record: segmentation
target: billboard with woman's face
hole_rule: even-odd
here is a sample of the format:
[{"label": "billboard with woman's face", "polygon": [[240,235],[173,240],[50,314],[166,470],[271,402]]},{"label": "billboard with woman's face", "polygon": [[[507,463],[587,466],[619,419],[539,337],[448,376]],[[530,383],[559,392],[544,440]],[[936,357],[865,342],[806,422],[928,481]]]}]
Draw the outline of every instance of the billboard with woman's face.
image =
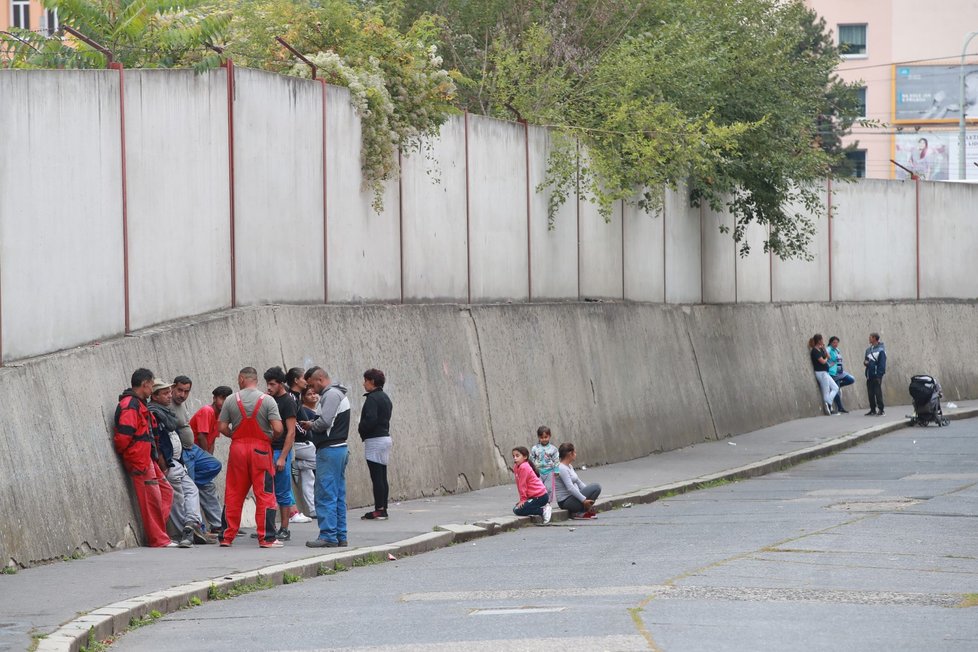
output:
[{"label": "billboard with woman's face", "polygon": [[922,180],[948,180],[950,159],[949,138],[954,136],[949,132],[918,132],[910,134],[900,134],[896,136],[896,155],[894,160],[903,167],[897,167],[896,174],[897,179],[908,179],[912,173]]}]

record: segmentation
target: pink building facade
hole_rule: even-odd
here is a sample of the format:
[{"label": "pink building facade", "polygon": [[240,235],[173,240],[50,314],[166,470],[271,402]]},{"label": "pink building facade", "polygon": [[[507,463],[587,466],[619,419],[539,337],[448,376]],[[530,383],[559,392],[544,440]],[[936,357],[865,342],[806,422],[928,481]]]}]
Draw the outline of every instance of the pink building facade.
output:
[{"label": "pink building facade", "polygon": [[[836,42],[846,46],[845,60],[838,68],[839,75],[847,81],[858,82],[865,88],[865,118],[878,124],[874,126],[855,125],[845,143],[858,142],[859,153],[854,157],[867,178],[907,178],[911,172],[921,178],[931,180],[959,180],[959,142],[961,53],[969,33],[978,32],[978,0],[942,0],[931,2],[916,0],[806,0],[806,4],[823,17]],[[977,35],[969,44],[965,60],[966,90],[964,109],[967,125],[967,179],[978,181],[978,77],[978,39]]]}]

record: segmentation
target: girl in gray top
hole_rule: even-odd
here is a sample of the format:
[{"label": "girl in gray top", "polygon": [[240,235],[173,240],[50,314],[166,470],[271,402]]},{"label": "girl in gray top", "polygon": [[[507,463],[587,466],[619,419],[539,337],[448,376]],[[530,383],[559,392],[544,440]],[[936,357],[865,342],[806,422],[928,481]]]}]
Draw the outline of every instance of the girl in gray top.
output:
[{"label": "girl in gray top", "polygon": [[556,487],[556,499],[559,506],[569,511],[571,519],[587,519],[597,517],[593,507],[595,501],[602,491],[598,483],[585,484],[577,475],[572,466],[576,458],[576,451],[573,443],[565,442],[558,447],[560,461]]}]

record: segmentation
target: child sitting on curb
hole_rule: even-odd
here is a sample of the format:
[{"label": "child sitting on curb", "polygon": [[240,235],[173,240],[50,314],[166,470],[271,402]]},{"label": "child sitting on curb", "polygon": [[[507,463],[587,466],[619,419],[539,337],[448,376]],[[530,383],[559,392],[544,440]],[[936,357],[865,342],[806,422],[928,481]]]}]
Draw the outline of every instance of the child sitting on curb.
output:
[{"label": "child sitting on curb", "polygon": [[514,472],[519,495],[519,502],[514,506],[513,511],[517,516],[525,516],[542,515],[544,524],[550,523],[552,512],[547,491],[540,479],[538,470],[529,459],[529,452],[524,446],[513,448],[512,453],[514,464]]},{"label": "child sitting on curb", "polygon": [[560,461],[556,489],[557,502],[560,507],[569,511],[572,519],[586,519],[595,518],[596,514],[593,508],[594,503],[601,493],[601,487],[597,483],[585,485],[577,475],[572,466],[576,458],[576,451],[573,443],[565,442],[560,445],[559,450]]}]

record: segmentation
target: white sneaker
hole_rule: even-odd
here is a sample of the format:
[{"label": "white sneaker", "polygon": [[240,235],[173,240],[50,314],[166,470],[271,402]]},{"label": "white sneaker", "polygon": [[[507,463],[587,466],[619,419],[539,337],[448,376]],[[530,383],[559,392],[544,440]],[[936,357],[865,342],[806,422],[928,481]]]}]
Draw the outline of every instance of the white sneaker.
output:
[{"label": "white sneaker", "polygon": [[551,521],[552,513],[552,507],[548,502],[543,508],[543,524],[547,524]]},{"label": "white sneaker", "polygon": [[302,512],[297,512],[291,516],[289,520],[290,523],[307,523],[312,521],[312,519],[306,516]]}]

